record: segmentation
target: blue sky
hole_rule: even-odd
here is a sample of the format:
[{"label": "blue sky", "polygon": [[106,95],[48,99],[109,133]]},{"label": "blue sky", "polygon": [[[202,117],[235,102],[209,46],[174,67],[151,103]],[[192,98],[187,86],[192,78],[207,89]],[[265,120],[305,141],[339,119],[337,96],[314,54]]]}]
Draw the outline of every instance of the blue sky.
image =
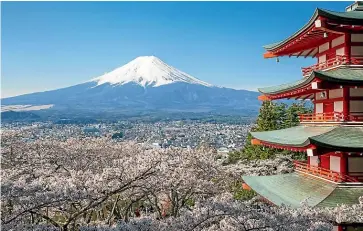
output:
[{"label": "blue sky", "polygon": [[310,65],[316,61],[310,58],[282,58],[278,64],[274,59],[269,60],[263,59],[263,45],[282,40],[302,27],[311,17],[316,7],[342,12],[351,2],[1,2],[2,50],[1,96],[4,97],[59,88],[81,83],[110,71],[125,64],[138,56],[155,55],[170,65],[212,84],[241,89],[252,89],[296,80],[301,77],[300,67]]}]

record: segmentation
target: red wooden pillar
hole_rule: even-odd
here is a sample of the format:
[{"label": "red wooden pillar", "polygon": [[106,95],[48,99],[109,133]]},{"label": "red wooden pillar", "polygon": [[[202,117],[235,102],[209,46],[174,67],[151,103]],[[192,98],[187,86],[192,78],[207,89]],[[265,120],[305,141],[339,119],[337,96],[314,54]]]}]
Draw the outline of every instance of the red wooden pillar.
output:
[{"label": "red wooden pillar", "polygon": [[313,102],[314,106],[313,110],[315,110],[313,112],[315,116],[316,112],[316,93],[313,93],[314,98]]},{"label": "red wooden pillar", "polygon": [[345,55],[349,58],[348,59],[350,63],[351,53],[351,34],[349,33],[345,33],[344,39],[345,41],[344,40],[345,47],[344,51]]},{"label": "red wooden pillar", "polygon": [[321,155],[321,167],[325,169],[330,169],[330,154],[323,154],[325,155]]},{"label": "red wooden pillar", "polygon": [[340,156],[340,172],[343,174],[347,174],[348,170],[347,163],[348,165],[347,160],[347,153],[341,153]]},{"label": "red wooden pillar", "polygon": [[350,101],[349,98],[350,92],[350,88],[348,87],[344,87],[343,90],[343,112],[344,120],[349,120],[349,116],[348,118],[349,112],[349,105]]},{"label": "red wooden pillar", "polygon": [[[344,120],[349,120],[348,113],[349,115],[349,88],[345,87],[343,89],[343,112]],[[351,54],[351,34],[349,33],[345,33],[344,38],[345,45],[344,50],[345,55],[348,57],[348,62],[350,62]]]}]

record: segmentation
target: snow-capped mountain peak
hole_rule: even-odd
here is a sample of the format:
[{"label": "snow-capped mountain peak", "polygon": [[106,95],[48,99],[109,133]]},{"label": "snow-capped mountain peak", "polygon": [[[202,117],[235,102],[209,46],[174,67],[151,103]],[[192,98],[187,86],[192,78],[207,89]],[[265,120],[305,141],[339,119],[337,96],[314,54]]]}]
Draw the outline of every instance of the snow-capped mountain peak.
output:
[{"label": "snow-capped mountain peak", "polygon": [[121,85],[133,82],[138,84],[144,87],[148,86],[157,87],[163,85],[170,84],[176,82],[184,82],[192,84],[197,84],[205,86],[211,87],[212,85],[198,79],[173,67],[168,65],[158,58],[154,56],[140,56],[125,65],[114,70],[101,76],[91,80],[97,82],[97,85],[108,83],[114,85]]}]

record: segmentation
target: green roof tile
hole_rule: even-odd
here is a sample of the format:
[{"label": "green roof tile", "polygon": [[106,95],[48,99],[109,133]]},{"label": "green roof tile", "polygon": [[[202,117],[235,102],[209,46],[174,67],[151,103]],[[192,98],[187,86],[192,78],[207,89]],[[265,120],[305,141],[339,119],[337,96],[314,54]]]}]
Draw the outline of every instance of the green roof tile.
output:
[{"label": "green roof tile", "polygon": [[310,137],[311,143],[317,144],[323,146],[330,148],[339,148],[339,149],[343,148],[348,151],[363,151],[363,127],[357,127],[339,126],[330,131],[321,134],[316,136]]},{"label": "green roof tile", "polygon": [[345,187],[316,178],[306,176],[296,173],[292,173],[288,174],[284,174],[268,176],[242,176],[243,180],[257,193],[278,206],[287,205],[295,208],[301,206],[303,201],[312,207],[334,207],[340,204],[345,204],[350,205],[359,203],[358,198],[363,195],[363,187]]},{"label": "green roof tile", "polygon": [[329,126],[298,126],[285,129],[271,131],[259,132],[251,132],[252,136],[260,140],[271,143],[278,144],[293,146],[298,147],[303,147],[309,144],[309,139],[310,137],[322,134],[332,130],[335,127]]},{"label": "green roof tile", "polygon": [[327,197],[321,202],[316,206],[319,207],[335,207],[339,204],[343,204],[350,205],[357,204],[360,196],[363,196],[363,187],[352,188],[344,187],[346,188],[340,187],[342,188],[337,188]]},{"label": "green roof tile", "polygon": [[268,50],[278,45],[284,41],[279,41],[281,42],[276,42],[271,44],[265,45],[263,47]]},{"label": "green roof tile", "polygon": [[295,208],[301,206],[301,202],[305,201],[308,205],[313,207],[317,205],[326,198],[333,192],[337,185],[329,182],[300,175],[296,173],[289,173],[291,174],[286,174],[267,176],[243,176],[243,179],[247,185],[249,185],[255,192],[264,197],[273,203],[279,206],[283,205],[287,205]]},{"label": "green roof tile", "polygon": [[362,84],[363,82],[363,68],[345,67],[342,67],[334,69],[327,71],[314,71],[314,77],[320,78],[324,80],[327,80],[339,83],[343,83]]},{"label": "green roof tile", "polygon": [[315,77],[332,82],[338,83],[363,85],[363,68],[351,67],[339,67],[339,68],[328,70],[330,71],[315,71],[308,77],[301,79],[297,81],[285,84],[263,88],[258,89],[261,93],[268,94],[272,94],[271,95],[280,93],[291,90],[301,88],[299,87],[305,86],[312,82]]},{"label": "green roof tile", "polygon": [[251,135],[255,138],[269,143],[276,144],[291,146],[296,147],[302,147],[306,146],[310,144],[315,144],[322,147],[333,148],[337,150],[344,151],[363,151],[363,126],[296,126],[290,128],[278,130],[259,132],[251,132]]},{"label": "green roof tile", "polygon": [[279,85],[262,88],[258,88],[258,91],[265,94],[275,94],[288,90],[298,88],[307,84],[311,82],[311,80],[307,78],[306,78],[296,81]]},{"label": "green roof tile", "polygon": [[361,11],[356,11],[342,12],[338,12],[322,9],[320,9],[320,14],[332,18],[336,17],[334,18],[338,19],[337,18],[345,20],[354,20],[351,22],[356,22],[362,24],[363,16],[363,12]]},{"label": "green roof tile", "polygon": [[299,35],[302,32],[312,25],[319,16],[323,16],[329,19],[333,19],[337,22],[344,24],[346,24],[363,25],[363,11],[336,12],[322,9],[321,9],[316,9],[316,10],[313,15],[307,23],[299,30],[291,36],[282,41],[270,44],[263,46],[266,50],[271,51],[293,39]]}]

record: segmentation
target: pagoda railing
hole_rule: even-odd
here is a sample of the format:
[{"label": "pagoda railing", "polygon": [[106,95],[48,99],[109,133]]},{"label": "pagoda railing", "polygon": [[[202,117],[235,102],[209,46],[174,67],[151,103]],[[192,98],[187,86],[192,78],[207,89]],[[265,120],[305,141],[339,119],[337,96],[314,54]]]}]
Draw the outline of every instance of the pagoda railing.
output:
[{"label": "pagoda railing", "polygon": [[344,121],[344,115],[340,112],[330,112],[326,113],[314,113],[304,114],[300,114],[299,117],[300,122],[339,122]]},{"label": "pagoda railing", "polygon": [[302,70],[303,76],[309,76],[312,72],[313,71],[317,70],[321,70],[336,66],[340,65],[349,64],[360,64],[361,62],[360,60],[344,55],[336,55],[335,57],[327,60],[323,62],[318,63],[308,67],[303,67]]},{"label": "pagoda railing", "polygon": [[340,182],[338,183],[345,182],[359,182],[359,180],[355,177],[344,174],[327,169],[315,166],[310,165],[304,162],[298,161],[294,161],[295,170],[300,172],[305,173],[316,176],[335,182]]},{"label": "pagoda railing", "polygon": [[342,112],[328,112],[326,113],[314,113],[304,114],[300,114],[299,117],[300,122],[342,122],[346,121],[351,122],[362,122],[363,120],[363,113],[357,113],[344,115]]},{"label": "pagoda railing", "polygon": [[353,113],[348,115],[347,118],[348,121],[355,121],[362,122],[363,120],[363,112],[358,112],[360,113]]}]

